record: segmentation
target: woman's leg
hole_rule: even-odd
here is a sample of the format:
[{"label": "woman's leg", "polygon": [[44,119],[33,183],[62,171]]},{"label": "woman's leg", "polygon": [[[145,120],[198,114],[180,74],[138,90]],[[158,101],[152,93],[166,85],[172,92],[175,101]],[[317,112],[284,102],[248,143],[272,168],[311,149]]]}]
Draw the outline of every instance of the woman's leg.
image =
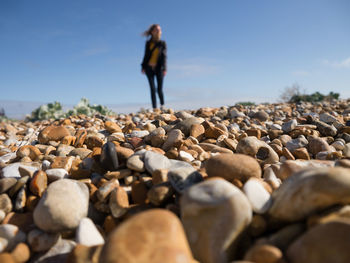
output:
[{"label": "woman's leg", "polygon": [[157,78],[157,92],[160,100],[160,104],[163,105],[164,105],[164,101],[163,86],[163,79],[164,77],[162,72],[157,72],[156,76]]},{"label": "woman's leg", "polygon": [[152,106],[154,108],[158,107],[157,106],[156,97],[156,92],[154,79],[155,75],[152,69],[146,69],[146,75],[148,79],[150,87],[151,94]]}]

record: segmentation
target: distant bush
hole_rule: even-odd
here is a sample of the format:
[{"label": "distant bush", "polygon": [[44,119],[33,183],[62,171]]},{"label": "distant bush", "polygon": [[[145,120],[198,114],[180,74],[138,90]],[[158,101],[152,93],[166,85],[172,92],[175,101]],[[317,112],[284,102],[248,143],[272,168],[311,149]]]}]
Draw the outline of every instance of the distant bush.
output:
[{"label": "distant bush", "polygon": [[250,106],[254,106],[257,105],[253,102],[248,101],[246,102],[238,102],[234,105]]},{"label": "distant bush", "polygon": [[50,103],[42,105],[33,111],[28,119],[31,121],[50,119],[57,119],[69,117],[69,116],[83,114],[89,116],[93,116],[96,114],[106,115],[110,115],[115,114],[105,106],[99,105],[93,105],[89,104],[89,100],[83,97],[78,104],[71,110],[65,113],[62,109],[62,105],[58,102]]},{"label": "distant bush", "polygon": [[303,101],[306,102],[318,102],[328,100],[338,100],[340,95],[339,93],[330,92],[328,95],[324,95],[319,92],[317,92],[310,94],[311,95],[305,94],[293,95],[289,102],[292,103],[298,103]]},{"label": "distant bush", "polygon": [[327,96],[319,92],[317,92],[310,94],[306,94],[304,90],[303,94],[300,90],[300,86],[296,83],[290,87],[286,87],[280,96],[280,99],[285,102],[293,103],[306,102],[318,102],[326,100],[338,100],[340,95],[339,93],[330,92]]},{"label": "distant bush", "polygon": [[33,121],[37,120],[54,119],[64,118],[66,115],[63,111],[62,109],[62,105],[58,102],[55,101],[54,103],[47,103],[49,104],[42,105],[33,111],[32,111],[31,115],[29,119]]},{"label": "distant bush", "polygon": [[110,115],[114,114],[113,111],[112,111],[105,106],[101,105],[97,105],[95,104],[93,105],[89,104],[89,100],[85,98],[82,98],[78,104],[71,110],[68,111],[66,115],[68,116],[75,115],[83,114],[88,116],[92,116],[96,114],[106,115]]}]

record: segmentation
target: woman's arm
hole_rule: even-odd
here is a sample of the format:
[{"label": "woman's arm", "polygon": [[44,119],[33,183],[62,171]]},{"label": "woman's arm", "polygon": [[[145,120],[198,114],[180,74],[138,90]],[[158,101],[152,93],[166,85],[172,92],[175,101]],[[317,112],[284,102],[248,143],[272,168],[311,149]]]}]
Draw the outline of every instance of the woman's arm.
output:
[{"label": "woman's arm", "polygon": [[142,70],[143,73],[145,70],[146,64],[147,64],[146,60],[148,48],[148,45],[149,41],[147,41],[145,45],[144,56],[141,64]]},{"label": "woman's arm", "polygon": [[162,53],[164,54],[162,54],[163,56],[163,74],[166,75],[167,69],[167,45],[165,41],[164,42]]}]

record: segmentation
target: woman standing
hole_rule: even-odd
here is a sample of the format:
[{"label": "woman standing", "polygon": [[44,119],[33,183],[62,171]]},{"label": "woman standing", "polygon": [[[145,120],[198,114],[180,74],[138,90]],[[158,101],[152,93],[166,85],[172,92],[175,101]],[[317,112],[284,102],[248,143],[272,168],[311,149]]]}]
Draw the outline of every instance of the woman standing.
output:
[{"label": "woman standing", "polygon": [[[142,73],[145,73],[148,79],[150,87],[151,92],[151,96],[153,109],[157,108],[156,94],[156,90],[158,94],[160,102],[161,108],[162,109],[164,104],[163,85],[163,79],[166,74],[167,62],[167,52],[166,41],[160,40],[162,32],[160,25],[156,24],[152,24],[143,34],[145,36],[149,39],[146,41],[144,58],[141,65],[142,67]],[[155,77],[157,81],[157,90],[155,84]]]}]

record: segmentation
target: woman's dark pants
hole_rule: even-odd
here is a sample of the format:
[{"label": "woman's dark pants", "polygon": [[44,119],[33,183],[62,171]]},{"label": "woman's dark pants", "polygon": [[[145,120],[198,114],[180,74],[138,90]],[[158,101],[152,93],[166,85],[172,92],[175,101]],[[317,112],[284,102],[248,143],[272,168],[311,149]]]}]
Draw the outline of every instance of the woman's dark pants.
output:
[{"label": "woman's dark pants", "polygon": [[152,104],[153,108],[157,108],[156,92],[155,81],[155,77],[157,80],[157,92],[160,100],[160,104],[163,105],[164,105],[163,85],[163,73],[159,70],[155,70],[150,67],[146,67],[145,72],[147,76],[149,82],[151,93]]}]

